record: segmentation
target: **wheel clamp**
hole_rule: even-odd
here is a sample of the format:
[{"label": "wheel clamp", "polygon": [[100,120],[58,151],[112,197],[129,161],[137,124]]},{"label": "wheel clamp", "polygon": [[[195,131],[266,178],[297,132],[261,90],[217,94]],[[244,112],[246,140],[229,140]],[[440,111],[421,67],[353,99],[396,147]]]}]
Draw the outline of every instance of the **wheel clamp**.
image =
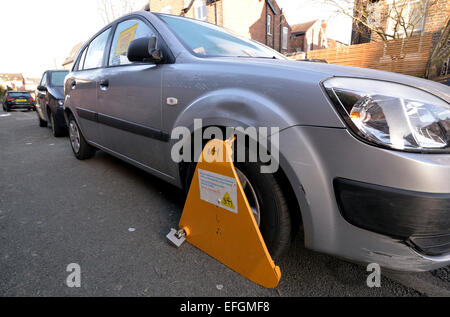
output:
[{"label": "wheel clamp", "polygon": [[196,168],[179,224],[179,230],[172,229],[167,238],[178,247],[182,244],[185,240],[248,279],[266,288],[274,288],[278,285],[281,275],[280,268],[275,265],[269,253],[249,205],[233,164],[231,147],[233,140],[224,141],[218,140],[212,140],[205,147]]}]

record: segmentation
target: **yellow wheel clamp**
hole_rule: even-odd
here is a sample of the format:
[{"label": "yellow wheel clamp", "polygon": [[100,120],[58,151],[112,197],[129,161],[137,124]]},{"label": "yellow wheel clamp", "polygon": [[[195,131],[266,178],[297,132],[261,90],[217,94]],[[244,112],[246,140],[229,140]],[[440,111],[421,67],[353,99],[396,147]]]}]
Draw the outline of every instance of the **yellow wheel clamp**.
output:
[{"label": "yellow wheel clamp", "polygon": [[205,146],[196,168],[179,224],[179,230],[172,229],[167,238],[178,247],[186,240],[193,245],[248,279],[266,288],[274,288],[278,285],[281,275],[280,268],[275,265],[269,253],[253,215],[235,169],[232,158],[232,140],[225,141],[217,140],[212,140]]}]

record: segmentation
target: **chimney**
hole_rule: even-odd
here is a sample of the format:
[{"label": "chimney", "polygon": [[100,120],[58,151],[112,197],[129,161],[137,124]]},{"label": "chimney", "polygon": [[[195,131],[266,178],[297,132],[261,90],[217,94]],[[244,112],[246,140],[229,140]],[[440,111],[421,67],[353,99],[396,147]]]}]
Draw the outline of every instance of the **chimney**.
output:
[{"label": "chimney", "polygon": [[321,22],[321,26],[323,30],[325,37],[327,36],[327,21],[323,20]]}]

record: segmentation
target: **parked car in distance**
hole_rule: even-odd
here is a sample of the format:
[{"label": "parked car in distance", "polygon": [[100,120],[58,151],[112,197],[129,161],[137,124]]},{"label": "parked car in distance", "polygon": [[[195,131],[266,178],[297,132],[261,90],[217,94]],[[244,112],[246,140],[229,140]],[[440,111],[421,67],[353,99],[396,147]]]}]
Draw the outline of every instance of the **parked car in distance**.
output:
[{"label": "parked car in distance", "polygon": [[4,97],[3,109],[6,113],[12,110],[35,110],[35,104],[36,106],[35,100],[32,96],[30,92],[24,91],[7,91]]},{"label": "parked car in distance", "polygon": [[[203,127],[218,127],[224,130],[229,127],[277,127],[280,132],[273,132],[271,146],[272,159],[280,163],[276,173],[260,173],[263,162],[236,162],[235,167],[270,254],[276,258],[288,247],[296,231],[304,233],[305,247],[359,263],[377,263],[385,268],[407,271],[423,271],[450,265],[450,88],[428,80],[386,72],[320,63],[291,61],[277,52],[256,42],[238,37],[213,24],[176,16],[146,12],[137,12],[120,18],[102,29],[82,47],[65,82],[66,103],[65,112],[72,149],[77,159],[89,159],[98,148],[182,188],[189,188],[196,163],[171,160],[173,147],[179,140],[170,140],[175,128],[182,127],[193,135],[204,132],[193,121],[201,118]],[[258,138],[247,135],[256,143]]]},{"label": "parked car in distance", "polygon": [[59,137],[67,135],[67,127],[64,116],[64,78],[70,72],[65,70],[48,70],[43,75],[36,91],[36,97],[37,101],[36,106],[38,121],[40,127],[46,127],[50,125],[54,136]]}]

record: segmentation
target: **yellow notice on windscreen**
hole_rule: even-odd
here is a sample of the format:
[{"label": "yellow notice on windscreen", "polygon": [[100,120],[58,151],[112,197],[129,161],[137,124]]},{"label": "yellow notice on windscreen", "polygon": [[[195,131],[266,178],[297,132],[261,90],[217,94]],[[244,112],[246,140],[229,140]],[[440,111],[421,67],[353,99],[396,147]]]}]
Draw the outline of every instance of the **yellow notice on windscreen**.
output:
[{"label": "yellow notice on windscreen", "polygon": [[138,25],[139,24],[136,24],[121,32],[120,34],[117,42],[114,56],[119,56],[127,53],[128,47],[135,37]]}]

